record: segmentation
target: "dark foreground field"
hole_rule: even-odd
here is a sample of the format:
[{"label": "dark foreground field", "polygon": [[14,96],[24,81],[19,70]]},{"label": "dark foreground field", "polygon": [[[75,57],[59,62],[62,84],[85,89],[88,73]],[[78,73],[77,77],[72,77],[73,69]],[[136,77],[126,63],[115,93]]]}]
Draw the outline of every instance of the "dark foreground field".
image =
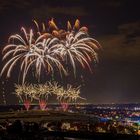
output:
[{"label": "dark foreground field", "polygon": [[81,132],[61,132],[57,131],[53,132],[48,131],[44,132],[43,131],[41,132],[31,132],[19,134],[0,134],[0,140],[140,140],[139,136],[134,135],[118,134],[102,133],[97,133]]},{"label": "dark foreground field", "polygon": [[43,121],[45,122],[46,120],[46,122],[53,121],[81,121],[86,123],[86,122],[90,121],[94,123],[97,122],[99,122],[99,119],[96,117],[90,117],[90,116],[77,113],[73,113],[60,111],[48,111],[34,110],[36,111],[33,110],[29,111],[22,111],[16,112],[18,111],[6,112],[0,112],[0,122],[2,122],[6,119],[8,119],[10,121],[20,120],[24,121],[33,122],[39,123]]},{"label": "dark foreground field", "polygon": [[[37,110],[35,111],[24,111],[16,112],[18,111],[8,112],[1,112],[0,115],[0,140],[73,140],[104,140],[108,139],[115,140],[140,140],[138,135],[134,135],[128,134],[130,135],[122,134],[118,134],[114,131],[107,133],[99,133],[95,131],[88,130],[87,124],[93,124],[93,127],[101,121],[96,117],[90,117],[90,116],[77,113],[73,113],[57,111],[43,111]],[[62,130],[62,125],[64,122],[72,124],[76,124],[81,129],[75,130],[66,130],[64,127]]]}]

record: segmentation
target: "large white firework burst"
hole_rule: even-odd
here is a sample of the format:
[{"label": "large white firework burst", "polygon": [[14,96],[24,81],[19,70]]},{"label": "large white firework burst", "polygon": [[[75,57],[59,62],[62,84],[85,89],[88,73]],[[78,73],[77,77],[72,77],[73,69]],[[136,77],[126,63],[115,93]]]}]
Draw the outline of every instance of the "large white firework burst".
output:
[{"label": "large white firework burst", "polygon": [[95,44],[97,41],[92,38],[89,37],[88,34],[82,31],[76,32],[78,33],[71,32],[66,35],[66,39],[61,41],[63,45],[59,50],[61,55],[65,61],[67,63],[71,62],[69,63],[71,64],[73,68],[74,74],[76,74],[76,66],[77,62],[81,64],[84,69],[87,65],[91,72],[92,71],[90,65],[90,63],[92,60],[93,59],[97,61],[97,54],[95,50],[96,49],[98,49],[96,45]]},{"label": "large white firework burst", "polygon": [[18,34],[10,36],[8,45],[4,47],[3,51],[4,57],[3,55],[3,60],[5,59],[6,62],[1,72],[1,76],[5,71],[7,77],[10,77],[12,70],[16,64],[19,64],[20,68],[20,72],[22,72],[22,83],[24,83],[27,75],[33,67],[36,77],[39,79],[41,75],[42,71],[43,68],[47,74],[51,74],[55,72],[55,71],[59,71],[59,72],[62,77],[62,74],[66,75],[70,72],[65,70],[70,63],[73,69],[73,73],[76,75],[77,64],[79,63],[83,68],[88,67],[91,72],[93,70],[92,69],[90,65],[92,60],[98,60],[96,51],[100,46],[100,44],[94,39],[90,37],[89,36],[86,27],[81,27],[80,29],[80,23],[77,19],[73,27],[73,29],[69,21],[67,24],[67,28],[66,32],[64,29],[59,29],[52,19],[52,20],[49,21],[48,30],[46,30],[46,27],[44,23],[42,25],[42,31],[40,31],[39,24],[35,21],[34,21],[36,25],[38,30],[37,33],[33,32],[32,28],[29,33],[23,28],[21,29],[23,33],[23,36]]},{"label": "large white firework burst", "polygon": [[10,56],[11,56],[11,59],[8,60],[4,66],[1,72],[1,76],[6,70],[7,72],[7,77],[10,77],[11,72],[14,66],[19,62],[20,64],[20,71],[24,72],[23,73],[22,77],[22,81],[24,84],[26,76],[29,70],[34,66],[35,68],[35,75],[36,73],[39,78],[40,76],[42,67],[43,69],[44,67],[47,73],[54,72],[54,67],[59,69],[60,74],[62,70],[66,75],[66,71],[63,66],[60,62],[57,57],[58,57],[60,53],[57,50],[59,46],[59,40],[56,38],[45,38],[46,36],[46,34],[44,34],[40,36],[35,40],[35,38],[32,29],[28,34],[24,28],[22,28],[23,34],[24,32],[24,37],[21,36],[17,34],[15,35],[10,36],[9,41],[9,42],[13,42],[6,46],[3,50],[4,56],[3,55],[3,60]]},{"label": "large white firework burst", "polygon": [[[84,69],[87,66],[92,73],[92,70],[90,66],[90,62],[93,60],[97,62],[98,62],[97,50],[101,47],[98,41],[92,38],[88,35],[88,29],[85,27],[81,27],[80,29],[80,21],[78,20],[76,20],[74,25],[73,28],[71,24],[68,20],[67,25],[67,30],[59,29],[57,25],[55,23],[53,19],[49,21],[49,25],[47,26],[50,28],[46,28],[47,25],[44,22],[40,28],[39,25],[36,21],[34,21],[37,28],[39,34],[41,35],[45,33],[46,35],[46,33],[50,35],[50,34],[59,39],[60,41],[60,42],[58,49],[56,50],[60,52],[60,56],[63,58],[64,64],[68,64],[70,63],[73,68],[73,71],[76,76],[76,66],[78,62]],[[51,29],[53,30],[50,30]]]}]

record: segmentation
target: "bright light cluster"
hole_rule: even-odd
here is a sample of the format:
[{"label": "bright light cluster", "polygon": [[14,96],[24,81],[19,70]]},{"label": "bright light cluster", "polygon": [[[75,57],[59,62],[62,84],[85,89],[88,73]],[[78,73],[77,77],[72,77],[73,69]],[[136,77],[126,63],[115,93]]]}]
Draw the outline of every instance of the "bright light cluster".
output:
[{"label": "bright light cluster", "polygon": [[57,83],[58,82],[48,82],[44,84],[31,84],[15,85],[15,93],[21,100],[23,102],[27,100],[31,101],[35,100],[42,101],[42,100],[47,101],[48,97],[48,96],[52,96],[52,95],[56,96],[57,100],[60,102],[66,102],[68,103],[73,102],[77,102],[75,101],[79,98],[80,99],[84,99],[85,101],[85,98],[80,97],[80,86],[75,88],[71,85],[67,85],[67,87],[65,88]]}]

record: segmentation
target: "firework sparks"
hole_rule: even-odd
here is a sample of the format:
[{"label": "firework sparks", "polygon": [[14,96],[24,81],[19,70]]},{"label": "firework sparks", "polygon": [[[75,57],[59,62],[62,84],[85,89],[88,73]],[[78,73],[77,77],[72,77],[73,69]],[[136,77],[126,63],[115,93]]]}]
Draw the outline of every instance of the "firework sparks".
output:
[{"label": "firework sparks", "polygon": [[[79,62],[84,69],[86,65],[87,65],[90,70],[91,71],[92,71],[89,63],[92,59],[93,56],[97,56],[97,54],[92,46],[88,45],[87,42],[92,41],[93,41],[93,39],[86,36],[84,38],[85,33],[80,31],[78,33],[74,34],[73,32],[68,34],[66,37],[66,40],[61,41],[63,45],[61,48],[59,48],[61,55],[64,59],[67,64],[70,62],[73,68],[74,74],[76,74],[76,62]],[[93,58],[96,59],[96,57]]]},{"label": "firework sparks", "polygon": [[76,102],[76,101],[78,98],[81,99],[85,100],[85,98],[82,98],[80,95],[80,86],[79,86],[75,88],[71,85],[68,84],[66,88],[65,88],[57,83],[58,82],[52,82],[54,83],[49,82],[47,85],[47,89],[46,87],[48,93],[51,94],[53,94],[57,96],[57,97],[56,99],[60,102]]},{"label": "firework sparks", "polygon": [[48,26],[44,23],[42,23],[42,27],[40,28],[39,24],[35,21],[34,22],[37,28],[37,32],[33,32],[32,28],[28,33],[24,28],[21,29],[23,33],[23,36],[18,34],[10,36],[8,45],[4,47],[3,52],[4,55],[3,58],[6,62],[1,72],[1,76],[2,75],[6,72],[6,77],[10,77],[12,71],[15,66],[15,65],[19,64],[20,68],[21,78],[23,83],[25,82],[27,75],[30,71],[34,70],[33,72],[37,79],[40,79],[41,74],[43,69],[44,69],[46,74],[51,74],[50,75],[57,71],[59,71],[60,76],[66,75],[70,72],[68,68],[71,64],[73,71],[74,75],[76,76],[77,69],[79,65],[83,67],[84,68],[88,67],[88,68],[92,73],[92,69],[90,65],[92,60],[97,61],[98,61],[97,52],[98,48],[99,50],[100,44],[95,39],[91,38],[88,34],[88,30],[85,26],[80,28],[80,21],[76,20],[74,25],[73,28],[71,24],[68,20],[67,25],[67,30],[61,29],[59,29],[53,19],[48,22]]},{"label": "firework sparks", "polygon": [[29,70],[32,66],[35,66],[36,70],[36,74],[37,74],[39,78],[40,76],[42,65],[44,69],[45,68],[48,73],[53,72],[54,72],[54,67],[57,67],[61,74],[61,69],[66,75],[66,71],[63,66],[60,62],[57,57],[59,54],[60,53],[56,50],[59,46],[58,39],[56,38],[50,39],[52,38],[44,39],[45,34],[39,36],[35,41],[33,32],[31,29],[29,35],[23,27],[22,30],[24,32],[25,40],[19,35],[12,35],[9,39],[9,41],[13,40],[15,44],[10,44],[6,46],[3,50],[4,56],[3,55],[3,60],[10,56],[13,58],[11,59],[9,59],[3,68],[1,72],[1,76],[7,69],[7,77],[10,77],[11,72],[16,63],[20,62],[20,71],[23,71],[23,75],[22,79],[23,83],[24,83],[26,76]]},{"label": "firework sparks", "polygon": [[42,84],[36,85],[35,86],[36,91],[37,95],[36,93],[36,98],[38,99],[40,107],[41,110],[45,110],[45,109],[47,105],[48,96],[51,95],[51,88],[47,83],[43,85]]},{"label": "firework sparks", "polygon": [[15,85],[15,89],[16,87],[15,92],[15,93],[20,99],[23,103],[27,111],[29,110],[30,106],[31,103],[33,98],[32,97],[31,95],[33,95],[33,91],[31,90],[30,89],[31,86],[29,84],[29,86],[24,84],[22,85]]},{"label": "firework sparks", "polygon": [[42,84],[36,85],[37,84],[31,85],[33,84],[27,85],[26,84],[20,85],[15,85],[15,93],[20,99],[23,103],[26,109],[28,110],[30,106],[30,103],[34,100],[32,99],[37,100],[39,101],[39,103],[41,110],[44,110],[45,109],[47,104],[46,103],[47,99],[48,101],[48,96],[52,93],[50,92],[51,90],[47,83],[43,85]]},{"label": "firework sparks", "polygon": [[[49,22],[48,29],[46,29],[46,27],[45,23],[42,23],[42,30],[40,30],[39,24],[35,21],[34,21],[36,25],[38,31],[40,35],[45,34],[43,33],[51,35],[59,39],[60,41],[59,48],[58,46],[57,50],[62,59],[63,58],[64,65],[70,63],[73,68],[73,71],[76,76],[76,66],[77,62],[84,68],[87,66],[92,73],[92,70],[90,66],[90,62],[93,60],[96,62],[98,62],[98,58],[96,50],[97,50],[101,47],[98,41],[88,36],[88,29],[85,27],[81,27],[80,29],[80,21],[78,20],[76,20],[74,25],[73,28],[71,24],[68,20],[67,25],[67,31],[58,28],[53,19],[50,21]],[[53,30],[51,31],[50,29],[52,28]]]},{"label": "firework sparks", "polygon": [[80,86],[75,88],[73,87],[71,86],[73,85],[67,85],[67,88],[65,93],[66,95],[67,102],[76,102],[78,98],[84,100],[86,99],[84,97],[83,99],[80,95]]},{"label": "firework sparks", "polygon": [[73,88],[72,85],[67,85],[67,86],[66,90],[64,87],[60,86],[57,85],[54,91],[56,91],[52,94],[54,94],[58,97],[56,98],[60,103],[61,105],[63,110],[66,111],[68,109],[69,103],[76,102],[78,98],[84,100],[86,99],[84,97],[83,99],[80,95],[80,86],[76,88]]},{"label": "firework sparks", "polygon": [[66,111],[68,107],[68,103],[70,103],[74,102],[74,103],[79,99],[85,100],[85,98],[82,98],[80,95],[80,86],[75,88],[71,85],[67,85],[67,87],[65,88],[57,83],[58,82],[48,82],[44,84],[29,84],[15,85],[15,93],[20,99],[23,103],[26,109],[28,110],[30,106],[31,102],[33,102],[33,99],[38,101],[39,105],[41,110],[45,110],[45,109],[47,105],[48,98],[51,94],[52,95],[56,96],[56,98],[60,103],[63,109],[64,110]]}]

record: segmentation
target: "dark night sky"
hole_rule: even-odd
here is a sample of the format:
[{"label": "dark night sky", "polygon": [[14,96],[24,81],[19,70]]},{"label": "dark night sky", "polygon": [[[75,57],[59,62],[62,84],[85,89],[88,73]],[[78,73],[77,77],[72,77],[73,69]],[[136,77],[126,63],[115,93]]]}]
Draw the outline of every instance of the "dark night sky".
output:
[{"label": "dark night sky", "polygon": [[[81,24],[87,26],[89,29],[89,34],[97,39],[101,44],[103,49],[99,53],[99,57],[100,61],[98,65],[95,69],[93,74],[87,74],[85,77],[85,86],[82,90],[82,96],[87,97],[87,102],[98,103],[121,103],[140,102],[140,12],[139,7],[140,5],[139,0],[90,0],[36,0],[0,0],[0,51],[6,45],[8,37],[12,34],[19,33],[21,25],[27,28],[32,27],[32,19],[36,19],[41,22],[53,17],[61,27],[68,20],[73,21],[78,18],[81,22]],[[9,79],[5,85],[6,97],[8,103],[13,103],[17,102],[17,98],[8,91],[13,91],[13,84],[16,80]],[[0,104],[4,103],[3,102],[2,91],[0,91]],[[13,77],[17,77],[15,72]],[[2,58],[2,54],[0,54],[0,59]],[[2,63],[0,62],[1,67],[2,69]],[[1,77],[1,81],[3,80]]]}]

